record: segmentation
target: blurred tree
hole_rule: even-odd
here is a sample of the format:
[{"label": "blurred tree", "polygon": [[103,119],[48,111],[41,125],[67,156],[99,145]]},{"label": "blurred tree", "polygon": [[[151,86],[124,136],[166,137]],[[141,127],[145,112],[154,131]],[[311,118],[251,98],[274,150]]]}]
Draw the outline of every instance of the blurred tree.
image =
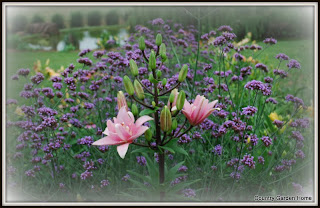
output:
[{"label": "blurred tree", "polygon": [[106,14],[105,19],[106,24],[109,25],[115,25],[119,23],[119,16],[117,11],[110,11],[110,12]]},{"label": "blurred tree", "polygon": [[83,14],[80,12],[75,12],[71,14],[71,21],[70,26],[73,27],[82,27],[84,24],[83,18]]},{"label": "blurred tree", "polygon": [[91,11],[93,12],[89,12],[88,17],[88,25],[91,26],[97,26],[101,25],[102,16],[100,12],[96,11]]},{"label": "blurred tree", "polygon": [[35,15],[34,15],[31,21],[33,23],[43,23],[44,22],[44,18],[41,16],[37,14]]},{"label": "blurred tree", "polygon": [[52,16],[52,22],[56,24],[57,25],[59,29],[65,28],[64,19],[62,15],[60,14],[56,14]]}]

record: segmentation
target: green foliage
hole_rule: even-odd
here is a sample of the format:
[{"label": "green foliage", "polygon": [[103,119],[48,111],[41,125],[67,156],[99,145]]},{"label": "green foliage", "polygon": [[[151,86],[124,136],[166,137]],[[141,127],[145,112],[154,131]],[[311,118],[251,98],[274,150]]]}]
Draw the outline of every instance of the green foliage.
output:
[{"label": "green foliage", "polygon": [[26,50],[30,49],[30,48],[26,42],[24,41],[23,40],[19,35],[13,34],[15,35],[11,35],[7,37],[7,47],[13,49]]},{"label": "green foliage", "polygon": [[142,116],[151,114],[155,112],[155,110],[149,109],[146,109],[142,110],[139,114],[139,116]]},{"label": "green foliage", "polygon": [[98,11],[91,11],[93,12],[89,12],[88,17],[88,25],[91,26],[97,26],[101,25],[102,17],[101,13]]},{"label": "green foliage", "polygon": [[117,37],[113,35],[109,32],[105,31],[103,31],[100,36],[99,45],[102,49],[108,49],[119,46],[119,44],[116,40],[115,43],[116,44],[111,44],[107,43],[109,39],[110,40],[115,40],[116,38]]},{"label": "green foliage", "polygon": [[66,44],[63,50],[61,51],[66,52],[77,50],[76,49],[76,47],[74,45],[70,44]]},{"label": "green foliage", "polygon": [[83,14],[80,12],[75,12],[71,14],[71,20],[70,27],[82,27],[84,25]]},{"label": "green foliage", "polygon": [[115,25],[119,23],[119,15],[117,11],[110,11],[110,12],[106,14],[105,19],[106,24],[109,25]]},{"label": "green foliage", "polygon": [[44,18],[41,16],[37,14],[35,15],[34,15],[31,21],[33,23],[43,23],[44,22]]},{"label": "green foliage", "polygon": [[56,24],[59,29],[61,29],[65,28],[64,17],[60,14],[55,14],[54,16],[53,14],[51,21]]},{"label": "green foliage", "polygon": [[[130,178],[129,181],[133,184],[135,188],[130,188],[131,192],[121,192],[132,199],[132,200],[137,201],[143,199],[143,201],[158,201],[160,200],[159,196],[162,191],[164,194],[164,201],[168,201],[180,199],[185,200],[185,198],[181,197],[181,190],[194,184],[201,180],[193,180],[186,182],[181,182],[173,186],[171,182],[177,178],[185,175],[178,172],[178,170],[184,163],[184,161],[181,162],[168,169],[168,164],[165,164],[165,180],[163,184],[159,184],[159,175],[157,164],[154,160],[149,157],[145,152],[141,154],[146,158],[147,162],[146,164],[147,166],[148,175],[143,175],[131,170],[127,170],[128,174],[129,173],[136,178]],[[138,190],[140,192],[135,192]]]}]

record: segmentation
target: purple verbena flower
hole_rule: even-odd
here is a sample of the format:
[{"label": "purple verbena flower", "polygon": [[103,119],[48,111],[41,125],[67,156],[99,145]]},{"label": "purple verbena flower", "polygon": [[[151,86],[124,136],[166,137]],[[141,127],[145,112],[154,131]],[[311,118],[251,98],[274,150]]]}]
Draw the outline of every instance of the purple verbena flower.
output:
[{"label": "purple verbena flower", "polygon": [[30,69],[19,69],[17,73],[18,75],[22,76],[26,76],[30,73]]},{"label": "purple verbena flower", "polygon": [[137,159],[137,163],[142,166],[146,166],[147,162],[145,157],[143,156],[137,156],[136,159]]},{"label": "purple verbena flower", "polygon": [[212,153],[213,151],[215,155],[219,155],[219,157],[222,153],[222,149],[223,149],[221,145],[219,144],[217,145],[216,145],[212,151]]},{"label": "purple verbena flower", "polygon": [[287,65],[288,68],[290,69],[294,68],[299,69],[301,69],[301,65],[300,64],[297,60],[291,59]]},{"label": "purple verbena flower", "polygon": [[266,147],[269,147],[272,143],[272,139],[271,138],[267,136],[263,136],[262,138],[261,136],[261,139]]},{"label": "purple verbena flower", "polygon": [[277,43],[277,40],[273,38],[266,38],[266,39],[262,41],[266,44],[268,44],[273,45]]},{"label": "purple verbena flower", "polygon": [[189,189],[184,189],[182,192],[182,193],[185,197],[190,198],[197,196],[196,195],[195,191],[193,189],[187,188]]},{"label": "purple verbena flower", "polygon": [[178,171],[181,172],[187,172],[188,168],[186,166],[182,166],[180,167],[179,167]]},{"label": "purple verbena flower", "polygon": [[276,55],[275,58],[281,60],[289,60],[289,58],[286,54],[280,53]]},{"label": "purple verbena flower", "polygon": [[249,154],[245,154],[242,160],[241,159],[241,163],[242,163],[250,168],[255,169],[255,164],[254,157]]},{"label": "purple verbena flower", "polygon": [[243,115],[252,116],[254,116],[254,115],[257,111],[258,109],[256,107],[252,106],[248,106],[241,109],[244,110],[240,113]]},{"label": "purple verbena flower", "polygon": [[109,180],[103,180],[99,183],[101,183],[100,187],[102,188],[108,186],[110,184]]},{"label": "purple verbena flower", "polygon": [[231,32],[233,30],[230,26],[226,25],[223,25],[219,27],[218,30],[219,31],[224,31]]}]

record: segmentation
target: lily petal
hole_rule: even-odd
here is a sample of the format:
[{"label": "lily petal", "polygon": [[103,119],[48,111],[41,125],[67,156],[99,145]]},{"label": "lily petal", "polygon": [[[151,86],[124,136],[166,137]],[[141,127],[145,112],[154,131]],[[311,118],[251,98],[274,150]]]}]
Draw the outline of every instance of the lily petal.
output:
[{"label": "lily petal", "polygon": [[142,125],[142,124],[148,121],[153,120],[153,118],[149,116],[143,116],[139,118],[138,118],[135,124],[137,128],[138,127]]},{"label": "lily petal", "polygon": [[92,145],[117,145],[122,143],[122,141],[118,141],[109,136],[105,136],[107,137],[104,137],[99,140],[95,141]]},{"label": "lily petal", "polygon": [[123,144],[119,146],[117,146],[117,151],[119,155],[123,160],[125,156],[128,149],[129,143],[124,143],[126,144]]},{"label": "lily petal", "polygon": [[123,141],[127,141],[127,138],[130,138],[131,136],[122,125],[118,124],[115,125],[116,133]]},{"label": "lily petal", "polygon": [[137,132],[135,132],[135,133],[130,139],[130,141],[132,141],[137,138],[141,136],[149,127],[145,126],[140,126],[138,130],[137,128]]}]

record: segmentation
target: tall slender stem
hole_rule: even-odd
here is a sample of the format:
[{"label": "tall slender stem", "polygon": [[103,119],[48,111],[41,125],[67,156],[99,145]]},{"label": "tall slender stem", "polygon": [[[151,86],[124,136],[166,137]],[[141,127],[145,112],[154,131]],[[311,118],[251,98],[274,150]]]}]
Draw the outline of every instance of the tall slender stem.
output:
[{"label": "tall slender stem", "polygon": [[[156,133],[155,138],[156,136],[156,142],[157,146],[160,146],[161,144],[161,135],[159,117],[159,112],[157,109],[156,112],[154,114],[154,119],[155,123]],[[164,152],[160,152],[159,155],[159,183],[162,184],[164,183],[165,176],[164,175]],[[158,91],[157,86],[156,84],[152,84],[154,85],[154,101],[156,105],[157,107],[159,102],[158,97]],[[165,194],[162,190],[160,193],[160,201],[163,201]],[[153,69],[152,72],[155,79],[157,79],[157,77],[155,69]]]},{"label": "tall slender stem", "polygon": [[200,18],[200,6],[199,8],[198,15],[199,15],[197,19],[198,21],[198,32],[197,43],[198,41],[197,49],[197,53],[195,67],[194,71],[193,78],[192,88],[191,97],[193,97],[195,86],[196,76],[196,72],[198,67],[198,63],[200,48],[200,44],[201,28],[201,22],[199,16]]}]

